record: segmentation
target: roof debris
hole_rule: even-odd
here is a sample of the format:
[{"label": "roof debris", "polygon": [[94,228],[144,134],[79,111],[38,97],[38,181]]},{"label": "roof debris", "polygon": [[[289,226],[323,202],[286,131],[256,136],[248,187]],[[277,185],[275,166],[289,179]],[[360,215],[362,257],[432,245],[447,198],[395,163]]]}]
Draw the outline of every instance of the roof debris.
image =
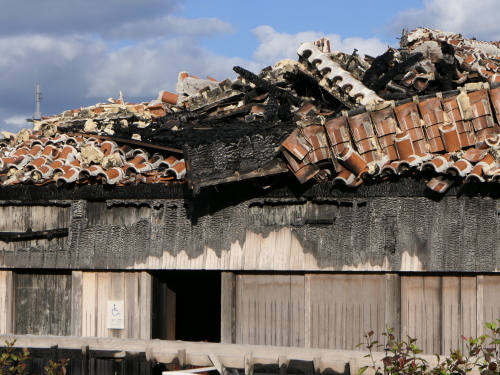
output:
[{"label": "roof debris", "polygon": [[161,91],[156,99],[148,103],[127,103],[123,95],[94,106],[66,111],[59,115],[35,121],[34,130],[24,130],[17,134],[3,132],[4,138],[0,151],[0,182],[4,185],[24,183],[90,184],[99,182],[120,185],[143,183],[187,183],[196,191],[205,186],[291,171],[301,183],[314,179],[355,187],[367,180],[387,180],[396,175],[409,176],[417,175],[428,181],[428,189],[443,193],[458,182],[500,182],[500,42],[482,42],[449,32],[420,28],[409,32],[404,29],[399,49],[391,48],[377,58],[331,51],[328,39],[302,44],[298,50],[298,60],[282,60],[256,74],[241,67],[234,67],[237,78],[218,81],[210,77],[201,79],[186,72],[179,73],[176,92]]}]

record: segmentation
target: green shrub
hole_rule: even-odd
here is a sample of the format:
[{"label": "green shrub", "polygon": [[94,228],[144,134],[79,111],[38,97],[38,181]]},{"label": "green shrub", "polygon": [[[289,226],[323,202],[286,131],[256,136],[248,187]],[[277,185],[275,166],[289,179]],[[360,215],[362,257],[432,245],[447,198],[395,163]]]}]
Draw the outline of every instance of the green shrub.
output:
[{"label": "green shrub", "polygon": [[[5,347],[4,351],[0,356],[0,375],[27,375],[27,368],[29,367],[30,355],[29,351],[25,348],[19,351],[15,351],[14,347],[16,340],[11,341],[5,341]],[[46,375],[62,375],[66,374],[66,367],[68,364],[69,359],[64,359],[60,361],[55,361],[49,360],[48,365],[43,368]]]},{"label": "green shrub", "polygon": [[[394,329],[386,326],[384,333],[384,344],[376,340],[372,341],[373,331],[364,333],[364,341],[355,347],[364,346],[369,352],[365,357],[370,358],[373,364],[359,368],[358,375],[360,375],[368,369],[372,369],[376,375],[465,375],[476,369],[483,375],[500,375],[500,327],[497,328],[497,323],[485,323],[487,334],[474,338],[461,337],[466,343],[466,349],[463,354],[460,349],[451,349],[449,356],[443,359],[436,353],[437,365],[432,367],[425,359],[419,356],[423,352],[416,344],[417,339],[407,336],[407,340],[397,341],[394,333]],[[386,356],[379,361],[374,358],[374,348],[382,348]]]}]

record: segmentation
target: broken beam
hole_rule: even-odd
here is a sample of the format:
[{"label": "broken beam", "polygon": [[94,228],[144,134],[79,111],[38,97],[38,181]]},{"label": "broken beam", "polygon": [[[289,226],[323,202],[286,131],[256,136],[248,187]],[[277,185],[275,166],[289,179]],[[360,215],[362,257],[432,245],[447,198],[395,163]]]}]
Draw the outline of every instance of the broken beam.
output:
[{"label": "broken beam", "polygon": [[27,241],[37,239],[50,239],[58,237],[64,237],[68,236],[69,232],[69,228],[61,228],[48,230],[38,231],[32,231],[30,227],[26,232],[0,232],[0,241],[6,242],[8,243],[12,241]]},{"label": "broken beam", "polygon": [[94,134],[74,133],[67,133],[68,136],[75,136],[87,138],[96,138],[104,140],[109,140],[117,142],[132,144],[162,150],[168,151],[181,154],[183,153],[182,150],[153,144],[132,139],[121,138],[110,136],[98,135]]}]

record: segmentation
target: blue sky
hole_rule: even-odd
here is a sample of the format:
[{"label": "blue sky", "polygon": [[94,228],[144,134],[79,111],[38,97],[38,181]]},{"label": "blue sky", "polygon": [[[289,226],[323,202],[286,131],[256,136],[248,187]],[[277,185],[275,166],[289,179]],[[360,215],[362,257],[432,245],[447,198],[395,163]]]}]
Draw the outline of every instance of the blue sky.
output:
[{"label": "blue sky", "polygon": [[[305,31],[319,31],[338,34],[344,38],[353,37],[369,38],[378,37],[383,41],[392,44],[396,42],[394,30],[390,30],[389,25],[396,14],[407,9],[411,6],[418,7],[422,5],[422,1],[403,1],[389,0],[381,2],[371,0],[349,1],[325,1],[305,2],[294,1],[290,2],[271,0],[237,1],[235,7],[228,5],[229,1],[219,0],[210,1],[202,0],[190,0],[185,3],[184,9],[179,14],[187,18],[216,17],[231,24],[235,30],[233,34],[225,35],[219,38],[208,38],[202,41],[204,46],[219,53],[228,55],[232,54],[251,60],[253,51],[258,47],[259,43],[251,31],[261,25],[269,25],[279,32],[294,34]],[[363,9],[359,13],[356,9]]]},{"label": "blue sky", "polygon": [[296,59],[296,51],[300,44],[325,36],[330,38],[333,49],[348,52],[356,48],[361,52],[375,56],[384,52],[389,44],[396,47],[402,28],[430,27],[463,33],[467,37],[476,37],[481,40],[500,40],[500,25],[497,21],[498,0],[417,0],[355,1],[317,0],[313,2],[293,0],[284,1],[270,0],[237,1],[231,0],[48,0],[0,0],[0,129],[15,132],[28,125],[24,120],[34,112],[34,86],[41,83],[43,94],[42,111],[44,115],[58,114],[65,110],[103,102],[122,91],[129,103],[154,100],[160,90],[174,90],[178,72],[184,70],[201,77],[211,76],[221,80],[235,75],[231,68],[237,64],[255,72],[284,58]]}]

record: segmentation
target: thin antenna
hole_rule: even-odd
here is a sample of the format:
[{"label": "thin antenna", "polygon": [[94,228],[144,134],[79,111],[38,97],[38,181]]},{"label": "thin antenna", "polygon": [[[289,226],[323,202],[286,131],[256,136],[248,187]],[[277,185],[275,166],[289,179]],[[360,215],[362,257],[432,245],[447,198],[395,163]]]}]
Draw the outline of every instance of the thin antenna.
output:
[{"label": "thin antenna", "polygon": [[42,119],[41,106],[42,96],[40,84],[39,86],[37,83],[36,88],[36,92],[35,96],[36,104],[36,111],[35,111],[33,116],[33,120],[40,120]]}]

